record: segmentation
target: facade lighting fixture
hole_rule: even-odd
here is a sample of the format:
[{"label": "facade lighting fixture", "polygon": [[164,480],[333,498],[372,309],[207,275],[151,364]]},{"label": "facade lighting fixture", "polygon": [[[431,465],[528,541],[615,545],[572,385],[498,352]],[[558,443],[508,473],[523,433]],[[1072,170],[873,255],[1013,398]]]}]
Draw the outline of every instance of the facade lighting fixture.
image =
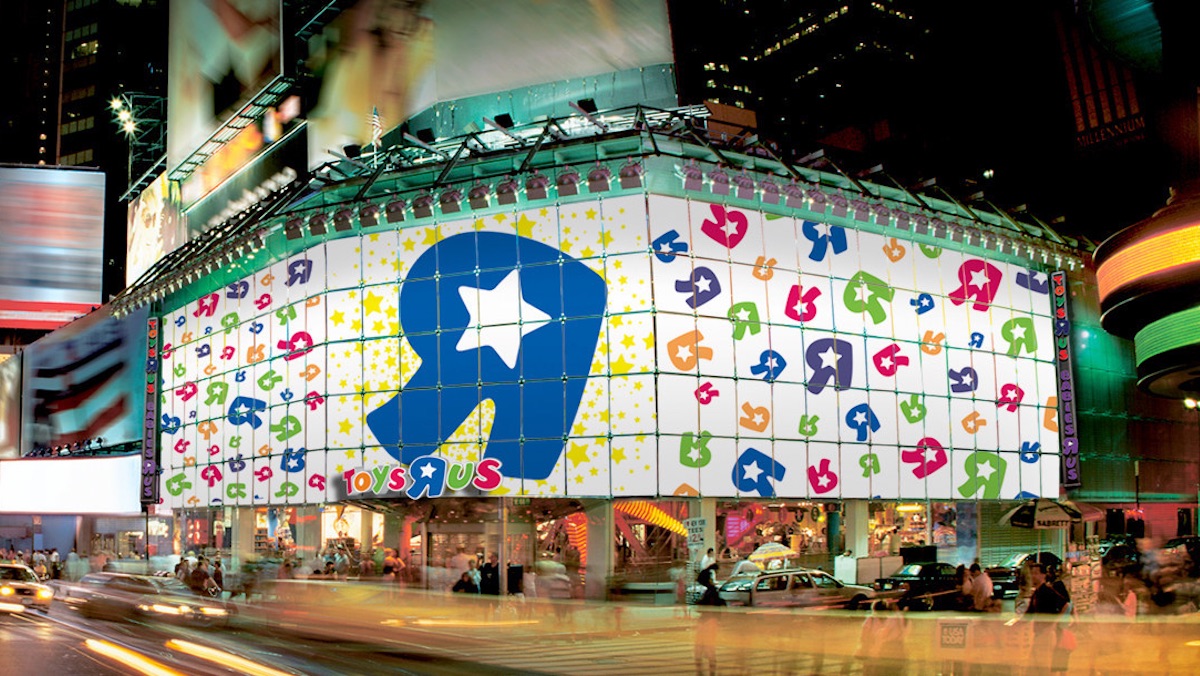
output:
[{"label": "facade lighting fixture", "polygon": [[365,227],[372,227],[377,225],[379,221],[378,217],[380,210],[379,206],[373,203],[367,203],[359,209],[359,220],[361,225]]},{"label": "facade lighting fixture", "polygon": [[573,169],[569,168],[556,176],[556,185],[559,196],[572,196],[578,194],[578,184],[580,180],[580,174]]},{"label": "facade lighting fixture", "polygon": [[[517,193],[519,189],[519,185],[516,180],[510,176],[506,176],[503,180],[498,183],[496,188],[498,201],[501,205],[508,205],[515,204],[517,200]],[[472,207],[475,208],[473,202]]]},{"label": "facade lighting fixture", "polygon": [[406,205],[404,199],[396,199],[386,205],[385,209],[387,223],[393,223],[402,222],[404,219],[404,213]]},{"label": "facade lighting fixture", "polygon": [[489,205],[488,197],[490,191],[488,185],[481,183],[476,183],[468,192],[468,198],[471,209],[486,209]]},{"label": "facade lighting fixture", "polygon": [[547,196],[547,190],[549,183],[549,179],[544,175],[536,171],[526,179],[525,185],[527,198],[531,200],[536,199],[545,199]]},{"label": "facade lighting fixture", "polygon": [[588,185],[590,193],[604,192],[608,191],[610,187],[611,171],[602,165],[599,164],[588,172]]},{"label": "facade lighting fixture", "polygon": [[439,202],[441,210],[443,214],[456,213],[460,211],[463,195],[461,190],[457,188],[450,188],[442,192],[439,196]]}]

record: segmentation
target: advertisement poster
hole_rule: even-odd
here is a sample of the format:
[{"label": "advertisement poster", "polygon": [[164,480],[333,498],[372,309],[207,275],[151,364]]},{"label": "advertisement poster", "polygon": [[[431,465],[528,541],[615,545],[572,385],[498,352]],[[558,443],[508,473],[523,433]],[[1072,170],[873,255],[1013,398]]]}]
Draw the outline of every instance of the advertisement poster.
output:
[{"label": "advertisement poster", "polygon": [[815,222],[677,198],[637,194],[416,224],[400,230],[354,233],[293,254],[163,316],[162,426],[164,497],[174,506],[324,502],[355,496],[482,494],[565,496],[688,495],[725,497],[1011,499],[1058,492],[1059,454],[1051,306],[1046,274],[946,249]]}]

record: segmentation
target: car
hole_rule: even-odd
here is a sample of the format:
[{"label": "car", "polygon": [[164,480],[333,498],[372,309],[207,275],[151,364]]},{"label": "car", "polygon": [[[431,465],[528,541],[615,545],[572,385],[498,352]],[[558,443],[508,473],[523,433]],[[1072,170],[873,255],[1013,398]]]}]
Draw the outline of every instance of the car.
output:
[{"label": "car", "polygon": [[49,612],[54,596],[54,590],[41,582],[31,568],[21,564],[0,564],[0,611],[18,613],[31,609]]},{"label": "car", "polygon": [[868,601],[876,597],[876,591],[866,586],[846,584],[823,571],[806,569],[792,569],[744,573],[732,576],[719,587],[718,593],[727,604],[761,607],[834,607],[854,610],[867,607]]},{"label": "car", "polygon": [[1181,566],[1189,577],[1200,577],[1200,536],[1183,536],[1169,539],[1162,549],[1165,560],[1176,563]]},{"label": "car", "polygon": [[913,610],[954,609],[959,596],[957,571],[955,566],[945,563],[935,562],[908,563],[890,576],[876,580],[875,589],[879,597],[887,599],[894,599],[900,608]]},{"label": "car", "polygon": [[1010,555],[1006,560],[999,565],[986,568],[986,573],[992,581],[994,590],[993,598],[1001,599],[1019,596],[1021,582],[1021,570],[1027,562],[1041,562],[1050,573],[1061,567],[1062,561],[1060,557],[1050,552],[1023,552]]},{"label": "car", "polygon": [[173,577],[168,577],[102,572],[88,574],[67,591],[63,601],[74,607],[85,617],[105,619],[156,619],[201,627],[222,626],[228,623],[230,611],[226,603],[217,598],[197,595],[184,583]]}]

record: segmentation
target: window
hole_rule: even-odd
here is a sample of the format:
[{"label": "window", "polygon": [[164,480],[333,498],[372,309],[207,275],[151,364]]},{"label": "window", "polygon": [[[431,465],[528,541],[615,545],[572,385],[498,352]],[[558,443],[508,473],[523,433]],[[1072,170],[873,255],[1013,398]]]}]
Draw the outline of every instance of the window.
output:
[{"label": "window", "polygon": [[813,583],[819,588],[828,589],[837,589],[840,585],[836,579],[830,576],[817,573],[811,575]]},{"label": "window", "polygon": [[792,589],[803,589],[805,590],[812,589],[813,585],[807,574],[797,574],[793,576]]},{"label": "window", "polygon": [[786,590],[788,582],[788,577],[783,575],[774,575],[760,580],[756,588],[757,591],[781,591]]}]

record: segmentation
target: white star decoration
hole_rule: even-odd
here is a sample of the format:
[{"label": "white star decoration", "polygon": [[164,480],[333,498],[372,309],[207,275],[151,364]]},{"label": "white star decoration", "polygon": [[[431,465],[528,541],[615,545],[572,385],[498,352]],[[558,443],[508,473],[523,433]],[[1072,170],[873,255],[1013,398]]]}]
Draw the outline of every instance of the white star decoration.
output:
[{"label": "white star decoration", "polygon": [[[545,326],[545,321],[550,319],[549,315],[524,300],[521,290],[518,270],[513,270],[492,290],[460,285],[458,292],[470,316],[467,328],[455,348],[460,352],[491,347],[509,369],[515,368],[523,337],[529,333]],[[482,327],[477,331],[471,329],[476,326]]]},{"label": "white star decoration", "polygon": [[422,478],[430,478],[435,474],[436,469],[432,463],[425,463],[420,470]]},{"label": "white star decoration", "polygon": [[981,290],[985,289],[989,283],[988,276],[985,270],[976,270],[970,273],[970,280],[969,285],[978,289]]},{"label": "white star decoration", "polygon": [[827,350],[819,354],[823,368],[836,368],[840,354],[831,345]]},{"label": "white star decoration", "polygon": [[744,478],[754,482],[758,481],[759,477],[764,471],[758,467],[757,461],[753,461],[747,465],[743,465],[744,474]]},{"label": "white star decoration", "polygon": [[695,282],[695,286],[698,291],[704,293],[709,293],[711,289],[711,279],[707,277],[702,277]]},{"label": "white star decoration", "polygon": [[976,467],[977,469],[977,476],[985,480],[989,480],[996,470],[991,463],[990,459],[984,458],[979,460]]},{"label": "white star decoration", "polygon": [[829,474],[824,473],[819,475],[817,482],[820,487],[824,488],[830,483],[831,479]]}]

